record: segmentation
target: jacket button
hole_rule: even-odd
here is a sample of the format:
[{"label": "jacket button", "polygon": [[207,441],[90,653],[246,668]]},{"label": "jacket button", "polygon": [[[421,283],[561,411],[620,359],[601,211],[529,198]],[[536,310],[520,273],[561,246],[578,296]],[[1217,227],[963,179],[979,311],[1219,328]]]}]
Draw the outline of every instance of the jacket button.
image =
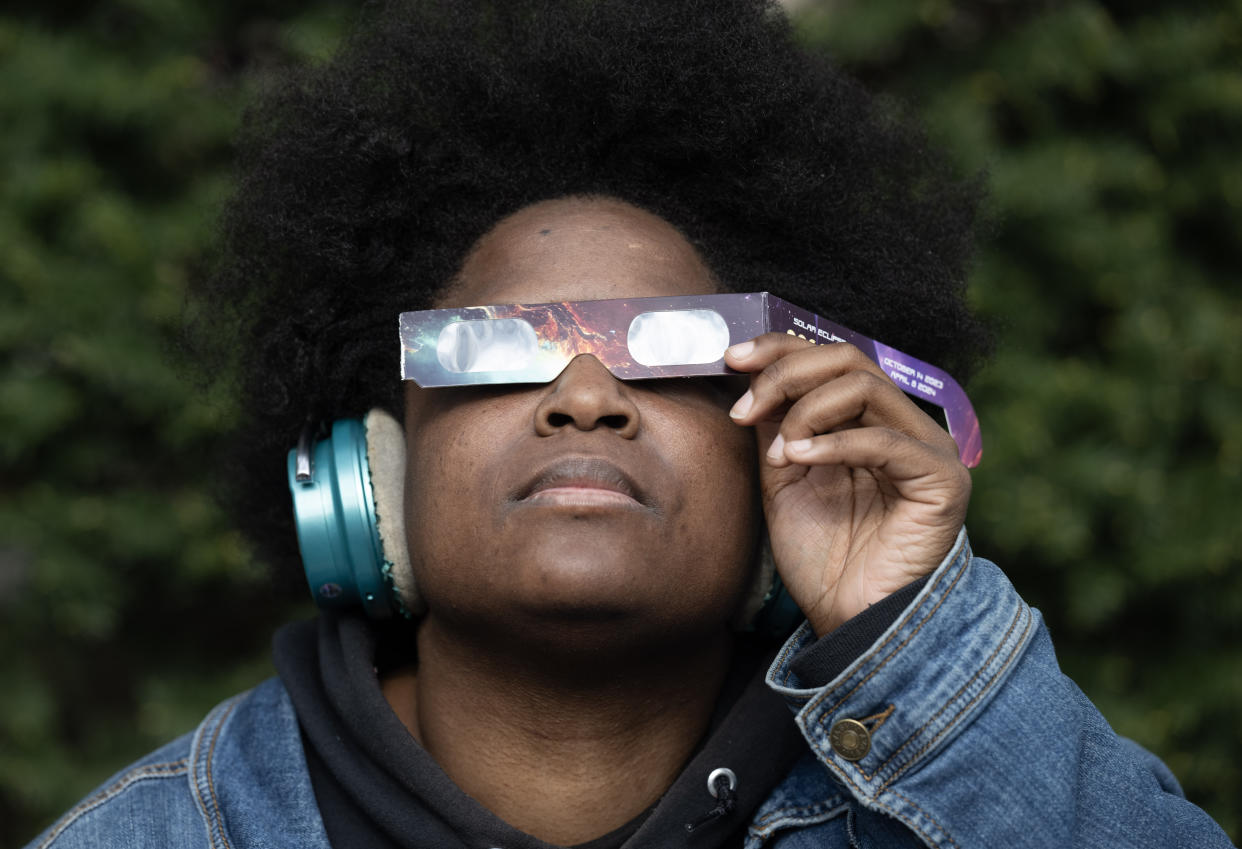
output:
[{"label": "jacket button", "polygon": [[843,719],[836,722],[831,728],[829,740],[832,749],[841,757],[850,761],[857,761],[861,759],[869,752],[871,744],[870,733],[862,723],[854,719]]}]

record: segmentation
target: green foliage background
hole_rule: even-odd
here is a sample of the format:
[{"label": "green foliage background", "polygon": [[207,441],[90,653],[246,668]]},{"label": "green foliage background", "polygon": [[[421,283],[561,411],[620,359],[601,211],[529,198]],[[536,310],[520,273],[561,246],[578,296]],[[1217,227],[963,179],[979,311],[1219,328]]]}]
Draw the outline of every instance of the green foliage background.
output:
[{"label": "green foliage background", "polygon": [[[823,46],[871,86],[913,105],[965,172],[990,172],[994,228],[971,282],[977,306],[999,324],[999,355],[971,387],[986,438],[969,522],[976,551],[998,561],[1047,617],[1064,667],[1117,728],[1166,758],[1192,799],[1209,810],[1237,842],[1242,830],[1242,330],[1242,3],[955,0],[810,0],[797,8],[800,37]],[[0,845],[20,845],[123,763],[191,728],[214,702],[271,674],[267,642],[276,624],[311,612],[308,604],[274,591],[206,492],[212,452],[234,415],[227,392],[205,393],[179,376],[166,355],[180,321],[184,288],[229,181],[229,142],[255,74],[278,62],[326,55],[353,13],[347,4],[281,1],[122,0],[95,6],[19,0],[0,13],[0,697]]]}]

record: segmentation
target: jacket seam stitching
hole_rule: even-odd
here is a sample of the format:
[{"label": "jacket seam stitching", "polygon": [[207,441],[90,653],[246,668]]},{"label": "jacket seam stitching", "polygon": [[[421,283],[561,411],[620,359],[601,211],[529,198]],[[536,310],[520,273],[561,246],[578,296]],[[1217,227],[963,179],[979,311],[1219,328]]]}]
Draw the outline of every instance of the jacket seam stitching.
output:
[{"label": "jacket seam stitching", "polygon": [[816,816],[822,813],[830,813],[842,807],[848,807],[849,802],[844,802],[839,799],[802,805],[780,808],[765,814],[752,822],[751,828],[758,832],[763,831],[773,820],[794,817]]},{"label": "jacket seam stitching", "polygon": [[35,849],[47,849],[71,826],[81,817],[98,807],[114,799],[139,782],[152,779],[173,778],[185,775],[189,771],[188,758],[182,758],[175,761],[147,765],[127,772],[111,785],[82,801],[62,817],[45,839]]},{"label": "jacket seam stitching", "polygon": [[[1005,647],[1022,617],[1022,610],[1018,609],[1004,635],[987,659],[963,685],[896,750],[867,778],[870,779],[884,770],[921,734],[927,730],[942,715],[979,679],[984,676],[987,670]],[[991,689],[991,684],[985,683],[984,687],[959,710],[959,716],[970,708],[985,693]],[[926,751],[946,730],[947,726],[912,756],[911,760],[915,760]],[[887,786],[901,774],[903,768],[888,779],[881,785],[881,789]],[[1002,673],[1009,664],[1008,658],[1000,669],[993,673],[992,679]]]},{"label": "jacket seam stitching", "polygon": [[[942,603],[963,574],[973,556],[970,550],[969,543],[964,541],[962,547],[962,553],[957,556],[963,558],[961,564],[955,568],[956,574],[935,605],[922,619],[918,627],[922,626]],[[902,628],[906,627],[917,615],[917,608],[906,612],[898,626],[883,643],[879,644],[868,654],[868,658],[882,651],[895,638]],[[944,571],[928,589],[930,593],[936,591],[936,584],[942,584],[948,577],[949,572],[953,571],[953,567]]]},{"label": "jacket seam stitching", "polygon": [[[962,546],[963,552],[957,556],[964,556],[962,564],[956,568],[956,574],[935,605],[924,615],[914,631],[909,634],[897,648],[901,648],[909,641],[944,602],[948,594],[959,580],[973,556],[968,542],[964,542]],[[858,663],[865,663],[878,654],[884,651],[887,647],[910,622],[919,615],[918,610],[926,604],[927,596],[917,607],[905,612],[893,632],[885,639],[876,645],[864,656],[859,658]],[[952,568],[936,577],[936,581],[928,586],[929,594],[935,591],[937,585],[946,580]],[[792,671],[786,667],[781,683],[787,687]],[[781,659],[794,652],[783,647],[781,653]],[[864,680],[859,682],[855,690],[863,684],[874,674],[874,670]],[[853,694],[851,690],[842,700]],[[823,694],[825,698],[831,690]]]},{"label": "jacket seam stitching", "polygon": [[[886,804],[882,804],[877,798],[876,805],[877,811],[881,811],[897,819],[921,838],[925,844],[932,845],[938,842],[914,822],[909,816]],[[958,843],[945,832],[944,827],[920,807],[902,796],[915,810],[921,813],[931,821],[949,843],[950,847],[958,847]],[[859,796],[866,797],[862,790],[847,773],[842,773],[842,777],[851,783],[853,787],[858,789]],[[897,796],[901,794],[894,791],[888,791]]]},{"label": "jacket seam stitching", "polygon": [[[989,656],[963,685],[933,714],[919,727],[910,734],[905,741],[869,774],[859,767],[859,772],[868,783],[891,765],[894,760],[921,734],[925,731],[961,697],[964,692],[982,676],[1008,642],[1013,631],[1022,615],[1022,611],[1018,610],[1002,638]],[[826,711],[817,722],[821,729],[825,727],[834,714]],[[879,788],[881,791],[900,775],[904,768],[884,781]],[[913,755],[911,759],[916,759],[928,749],[929,743]],[[977,700],[978,695],[960,709],[964,712]],[[1007,661],[996,674],[1009,665]],[[985,687],[979,695],[991,688]]]},{"label": "jacket seam stitching", "polygon": [[781,683],[788,686],[789,678],[792,673],[788,666],[790,657],[796,654],[806,643],[805,639],[800,639],[796,645],[789,645],[788,643],[782,646],[778,655],[777,662],[778,667],[785,669]]},{"label": "jacket seam stitching", "polygon": [[[1013,650],[1005,660],[1003,664],[991,678],[989,683],[966,704],[961,709],[962,714],[967,711],[994,687],[996,682],[1019,654],[1018,648],[1026,642],[1026,637],[1030,633],[1035,617],[1028,617],[1028,620]],[[888,779],[884,783],[881,789],[888,789],[892,782],[896,780],[914,763],[940,740],[950,729],[951,725],[944,727]],[[1020,609],[1019,616],[1023,613]]]},{"label": "jacket seam stitching", "polygon": [[[222,845],[227,849],[232,849],[226,835],[212,776],[212,766],[214,751],[224,725],[240,702],[240,697],[234,699],[221,714],[213,729],[211,741],[204,759],[204,778],[210,793],[211,805],[207,805],[198,782],[194,782],[194,791],[202,808],[209,818],[209,834],[214,845]],[[219,837],[219,842],[214,838],[217,833]]]},{"label": "jacket seam stitching", "polygon": [[[903,823],[922,838],[925,844],[932,845],[937,842],[906,815],[902,812],[882,803],[872,797],[877,809],[889,814]],[[839,775],[857,791],[856,796],[860,798],[868,798],[861,786],[845,771],[839,771]],[[944,830],[934,818],[928,816],[929,820],[938,828],[948,844],[954,847],[959,846]],[[926,812],[911,803],[911,806],[918,810],[926,816]]]},{"label": "jacket seam stitching", "polygon": [[[951,846],[957,847],[958,845],[939,822],[926,811],[920,807],[904,795],[894,790],[890,790],[891,793],[901,799],[929,820]],[[906,824],[917,831],[926,841],[929,837],[912,824],[908,822]],[[905,817],[902,822],[906,822]]]},{"label": "jacket seam stitching", "polygon": [[[960,567],[952,581],[931,609],[922,617],[918,623],[892,651],[875,665],[866,676],[857,682],[849,692],[839,698],[828,710],[832,712],[857,692],[872,678],[916,636],[936,612],[947,600],[949,595],[965,572],[965,563]],[[865,664],[878,654],[884,651],[901,630],[899,628],[883,643],[875,647],[865,656],[859,660],[858,664]],[[811,707],[815,709],[828,702],[836,690],[826,690]]]}]

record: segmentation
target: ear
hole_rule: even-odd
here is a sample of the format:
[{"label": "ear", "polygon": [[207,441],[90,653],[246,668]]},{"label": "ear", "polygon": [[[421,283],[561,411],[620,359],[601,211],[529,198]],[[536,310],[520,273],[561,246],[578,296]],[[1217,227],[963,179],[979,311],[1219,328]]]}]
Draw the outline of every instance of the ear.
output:
[{"label": "ear", "polygon": [[379,408],[374,408],[365,415],[364,426],[368,459],[379,537],[397,601],[410,615],[419,616],[426,611],[416,586],[410,560],[404,525],[404,489],[406,470],[406,447],[404,429],[389,413]]}]

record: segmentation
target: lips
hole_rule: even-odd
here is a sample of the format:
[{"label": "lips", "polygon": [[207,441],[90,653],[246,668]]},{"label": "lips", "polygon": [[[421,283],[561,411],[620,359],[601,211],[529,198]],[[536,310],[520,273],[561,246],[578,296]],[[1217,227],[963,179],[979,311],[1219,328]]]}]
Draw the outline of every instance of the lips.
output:
[{"label": "lips", "polygon": [[517,500],[529,503],[562,503],[574,506],[586,506],[615,504],[619,506],[649,506],[645,494],[629,475],[616,465],[602,458],[561,458],[541,469],[519,492]]}]

